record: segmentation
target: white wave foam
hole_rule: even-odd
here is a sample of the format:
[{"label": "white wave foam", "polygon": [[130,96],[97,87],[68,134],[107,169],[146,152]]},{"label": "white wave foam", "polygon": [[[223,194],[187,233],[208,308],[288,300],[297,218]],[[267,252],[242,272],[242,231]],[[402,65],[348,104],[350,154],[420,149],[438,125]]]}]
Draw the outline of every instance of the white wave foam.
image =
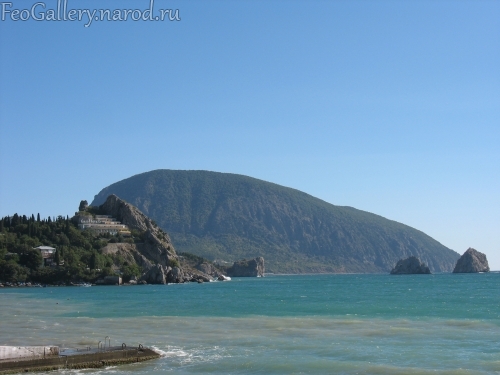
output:
[{"label": "white wave foam", "polygon": [[159,348],[155,346],[151,346],[151,350],[152,349],[162,357],[185,357],[189,355],[188,353],[184,351],[180,348],[172,348],[168,347],[166,351]]}]

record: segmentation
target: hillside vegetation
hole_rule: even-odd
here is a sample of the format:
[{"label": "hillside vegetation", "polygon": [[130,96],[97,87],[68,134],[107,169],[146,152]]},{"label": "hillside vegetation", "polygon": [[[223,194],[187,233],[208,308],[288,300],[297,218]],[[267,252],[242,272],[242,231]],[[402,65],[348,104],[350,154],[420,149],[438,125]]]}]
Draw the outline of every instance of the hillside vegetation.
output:
[{"label": "hillside vegetation", "polygon": [[338,272],[389,272],[398,260],[413,255],[419,257],[434,272],[448,272],[452,270],[459,255],[418,230],[374,214],[348,207],[336,206],[297,190],[242,175],[202,171],[156,170],[131,177],[104,188],[94,199],[91,205],[96,206],[102,204],[111,193],[134,205],[158,223],[170,236],[178,251],[193,253],[211,260],[233,261],[243,258],[265,257],[267,271],[279,273]]},{"label": "hillside vegetation", "polygon": [[[0,287],[5,283],[32,283],[66,285],[86,283],[97,283],[107,276],[121,276],[124,282],[128,282],[133,278],[141,283],[173,283],[191,281],[209,281],[217,277],[221,271],[208,261],[195,255],[184,253],[181,257],[177,255],[168,235],[151,220],[134,207],[115,196],[110,196],[101,207],[84,207],[81,202],[79,212],[72,218],[59,216],[52,218],[41,219],[40,215],[34,216],[19,215],[7,216],[0,219]],[[128,237],[93,231],[89,229],[79,230],[77,223],[80,216],[91,217],[96,214],[111,215],[126,224],[132,235]],[[148,278],[151,268],[162,271],[167,276],[165,280],[155,280]],[[38,246],[47,246],[55,248],[55,252],[44,260]],[[205,268],[204,272],[198,269],[202,263]],[[169,276],[174,269],[175,276]]]},{"label": "hillside vegetation", "polygon": [[[87,231],[80,231],[71,219],[62,217],[41,219],[38,214],[36,220],[34,215],[29,216],[15,214],[11,217],[7,216],[0,219],[0,282],[37,282],[45,284],[78,282],[82,281],[93,282],[99,278],[120,274],[126,279],[140,275],[141,269],[133,262],[129,262],[119,255],[111,255],[103,253],[102,249],[111,244],[125,241],[119,236],[102,235],[96,236]],[[43,267],[41,252],[33,248],[42,245],[56,248],[54,267]],[[126,240],[133,243],[131,239]]]}]

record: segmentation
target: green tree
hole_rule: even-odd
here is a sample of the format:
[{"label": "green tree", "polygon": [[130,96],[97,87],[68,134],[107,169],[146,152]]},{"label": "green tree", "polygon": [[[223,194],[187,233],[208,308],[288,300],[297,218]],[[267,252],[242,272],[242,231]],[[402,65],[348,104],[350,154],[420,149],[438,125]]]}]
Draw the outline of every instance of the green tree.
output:
[{"label": "green tree", "polygon": [[141,271],[138,265],[136,264],[127,264],[122,267],[123,281],[126,282],[130,281],[130,279],[134,276],[138,277],[141,273]]},{"label": "green tree", "polygon": [[106,267],[102,270],[101,275],[101,276],[105,277],[106,276],[115,276],[115,272],[113,271],[111,267]]},{"label": "green tree", "polygon": [[0,280],[7,282],[11,282],[26,281],[27,273],[25,268],[19,265],[14,261],[8,261],[0,260]]},{"label": "green tree", "polygon": [[61,262],[60,255],[60,251],[58,250],[56,250],[54,257],[54,259],[56,266],[60,266],[59,265]]},{"label": "green tree", "polygon": [[169,265],[173,268],[175,267],[179,267],[180,266],[178,260],[174,258],[170,258],[172,259],[169,259]]},{"label": "green tree", "polygon": [[70,240],[69,239],[66,235],[67,234],[61,233],[59,237],[59,241],[62,245],[67,246],[70,244]]},{"label": "green tree", "polygon": [[21,254],[20,255],[20,263],[25,266],[29,268],[31,270],[35,270],[39,268],[42,264],[43,259],[41,254],[39,250],[31,249],[27,249]]},{"label": "green tree", "polygon": [[91,256],[89,262],[89,268],[92,270],[99,268],[98,264],[97,253],[94,251]]}]

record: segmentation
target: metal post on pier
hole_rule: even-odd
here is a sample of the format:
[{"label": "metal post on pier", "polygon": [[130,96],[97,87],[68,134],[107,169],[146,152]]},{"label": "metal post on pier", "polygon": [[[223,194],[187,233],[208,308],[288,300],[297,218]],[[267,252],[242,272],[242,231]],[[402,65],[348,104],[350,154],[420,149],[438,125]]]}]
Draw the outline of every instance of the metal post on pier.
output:
[{"label": "metal post on pier", "polygon": [[110,337],[108,336],[106,336],[104,342],[104,351],[106,347],[106,340],[108,340],[108,351],[110,348]]}]

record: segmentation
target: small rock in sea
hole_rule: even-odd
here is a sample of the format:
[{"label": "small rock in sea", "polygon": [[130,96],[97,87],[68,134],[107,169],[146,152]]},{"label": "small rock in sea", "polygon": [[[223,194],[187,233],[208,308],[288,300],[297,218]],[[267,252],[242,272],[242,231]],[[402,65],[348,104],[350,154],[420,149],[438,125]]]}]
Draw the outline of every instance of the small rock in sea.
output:
[{"label": "small rock in sea", "polygon": [[431,274],[430,269],[415,256],[410,256],[409,258],[402,260],[404,259],[398,261],[395,267],[391,270],[390,274]]}]

